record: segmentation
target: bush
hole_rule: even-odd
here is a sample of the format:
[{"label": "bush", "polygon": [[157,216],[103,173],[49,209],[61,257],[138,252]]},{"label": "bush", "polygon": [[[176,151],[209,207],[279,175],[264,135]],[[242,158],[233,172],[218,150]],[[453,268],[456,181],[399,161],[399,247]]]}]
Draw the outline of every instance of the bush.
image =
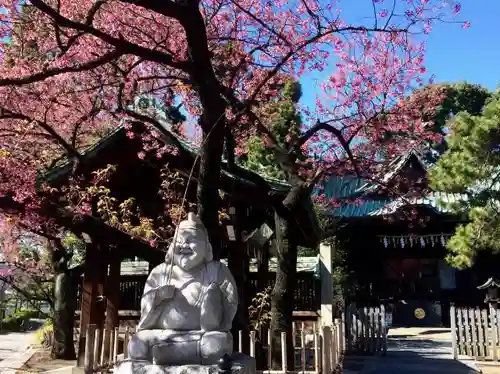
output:
[{"label": "bush", "polygon": [[33,318],[40,318],[40,314],[41,314],[38,310],[34,309],[22,308],[15,312],[14,312],[12,316],[20,320],[25,320]]},{"label": "bush", "polygon": [[21,331],[21,323],[32,318],[40,318],[40,313],[38,310],[23,308],[6,317],[2,321],[2,329],[5,331]]},{"label": "bush", "polygon": [[46,319],[42,327],[36,331],[35,336],[36,343],[41,345],[45,347],[49,347],[52,346],[54,328],[52,319]]}]

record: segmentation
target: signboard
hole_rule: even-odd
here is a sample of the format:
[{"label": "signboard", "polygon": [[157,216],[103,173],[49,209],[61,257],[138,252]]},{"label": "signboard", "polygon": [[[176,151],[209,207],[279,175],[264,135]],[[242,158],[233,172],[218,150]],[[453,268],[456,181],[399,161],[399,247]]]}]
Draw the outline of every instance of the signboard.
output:
[{"label": "signboard", "polygon": [[393,322],[393,316],[391,312],[386,312],[385,314],[384,327],[391,327]]},{"label": "signboard", "polygon": [[456,269],[447,264],[443,259],[439,263],[439,271],[440,285],[441,289],[446,290],[452,290],[456,289]]}]

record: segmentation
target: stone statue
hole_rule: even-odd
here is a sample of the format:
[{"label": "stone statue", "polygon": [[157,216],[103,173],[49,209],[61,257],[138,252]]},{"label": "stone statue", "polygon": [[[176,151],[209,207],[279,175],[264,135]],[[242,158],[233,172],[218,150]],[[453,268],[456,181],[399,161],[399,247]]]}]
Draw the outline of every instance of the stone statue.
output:
[{"label": "stone statue", "polygon": [[234,279],[228,268],[218,261],[213,261],[212,250],[205,227],[194,213],[189,213],[187,220],[181,222],[177,228],[173,241],[169,247],[164,262],[153,269],[147,279],[141,302],[141,315],[137,332],[129,342],[128,353],[131,360],[147,362],[157,365],[213,365],[226,354],[231,355],[233,350],[233,339],[230,331],[238,303],[237,291]]}]

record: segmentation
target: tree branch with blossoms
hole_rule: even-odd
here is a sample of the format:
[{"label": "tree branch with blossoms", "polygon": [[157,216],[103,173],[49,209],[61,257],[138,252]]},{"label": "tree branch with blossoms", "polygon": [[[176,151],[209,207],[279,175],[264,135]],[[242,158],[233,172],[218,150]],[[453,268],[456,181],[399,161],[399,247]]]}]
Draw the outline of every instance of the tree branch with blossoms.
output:
[{"label": "tree branch with blossoms", "polygon": [[[49,193],[53,186],[40,185],[40,175],[65,158],[76,158],[97,141],[118,127],[140,122],[147,124],[175,144],[173,152],[179,152],[179,134],[198,142],[200,153],[197,174],[197,209],[212,239],[219,230],[219,190],[224,144],[238,153],[244,150],[250,136],[260,135],[274,152],[279,163],[286,171],[291,193],[281,202],[274,203],[290,233],[299,232],[301,226],[293,218],[299,203],[327,173],[370,175],[376,168],[378,154],[388,155],[386,161],[418,144],[395,134],[412,132],[414,137],[427,138],[433,136],[406,99],[415,87],[423,84],[424,47],[410,35],[429,32],[433,23],[452,19],[461,6],[453,0],[367,1],[368,13],[376,18],[354,24],[342,19],[338,1],[326,3],[318,0],[273,1],[247,0],[156,1],[148,0],[109,1],[32,0],[27,3],[10,0],[0,0],[1,5],[6,11],[0,21],[0,29],[3,57],[0,67],[0,100],[4,116],[0,118],[0,196],[4,214],[17,211],[22,223],[34,229],[41,228],[49,216],[56,225],[66,226],[77,234],[84,232],[105,232],[108,239],[124,245],[135,241],[123,225],[77,209],[78,204],[64,204],[65,193],[78,190],[84,168],[75,169],[66,189]],[[278,99],[279,88],[291,77],[297,81],[314,72],[321,72],[324,77],[314,108],[302,108],[303,124],[299,134],[292,134],[283,141],[275,135],[264,108]],[[136,108],[137,98],[149,98],[167,109],[182,104],[188,121],[180,127],[166,123],[150,112]],[[146,150],[138,151],[142,158],[154,142],[159,154],[166,151],[160,141],[143,139]],[[259,179],[259,195],[270,191],[267,182]],[[235,161],[231,167],[244,175]],[[435,100],[424,105],[431,111]],[[280,274],[282,280],[294,269]],[[280,269],[294,263],[288,260]],[[287,258],[293,259],[293,247]],[[152,136],[148,130],[142,137]],[[278,315],[289,315],[282,310]]]}]

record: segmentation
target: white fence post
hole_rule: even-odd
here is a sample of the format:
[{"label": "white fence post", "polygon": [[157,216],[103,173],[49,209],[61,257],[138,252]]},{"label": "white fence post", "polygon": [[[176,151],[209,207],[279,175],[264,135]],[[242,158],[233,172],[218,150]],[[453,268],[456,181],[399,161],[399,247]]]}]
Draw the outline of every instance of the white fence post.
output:
[{"label": "white fence post", "polygon": [[458,353],[457,336],[456,315],[456,311],[454,303],[450,303],[450,323],[451,327],[452,347],[452,352],[454,360],[458,359]]},{"label": "white fence post", "polygon": [[492,359],[494,361],[498,361],[499,338],[498,334],[499,330],[500,311],[494,308],[485,309],[458,307],[451,305],[450,309],[452,341],[453,357],[456,359],[462,355],[468,356],[478,360]]},{"label": "white fence post", "polygon": [[321,326],[333,326],[333,287],[332,264],[332,253],[334,249],[332,244],[328,242],[322,242],[319,247],[321,288],[321,309],[320,313],[321,319]]},{"label": "white fence post", "polygon": [[[257,370],[257,374],[333,374],[341,362],[343,352],[342,331],[342,321],[336,318],[334,327],[326,326],[319,331],[313,331],[312,341],[304,328],[300,333],[302,345],[296,350],[300,355],[301,362],[297,364],[297,368],[293,371],[288,371],[287,352],[287,332],[280,332],[281,352],[281,368],[271,369],[271,348],[272,336],[268,332],[268,353],[267,362],[269,366],[267,370]],[[95,325],[89,325],[86,334],[86,341],[84,359],[84,374],[92,374],[102,372],[108,372],[119,363],[118,358],[118,345],[121,339],[124,343],[123,352],[123,359],[127,359],[127,344],[135,331],[126,328],[120,332],[119,328],[98,330]],[[258,353],[256,351],[257,331],[250,331],[250,355],[255,358]],[[103,336],[109,334],[111,342],[110,347],[111,354],[101,355],[104,341],[101,337],[101,332]]]},{"label": "white fence post", "polygon": [[84,365],[84,374],[92,374],[94,370],[94,347],[93,347],[95,340],[96,325],[90,324],[87,326],[85,346]]},{"label": "white fence post", "polygon": [[324,374],[330,374],[333,368],[331,366],[332,360],[331,355],[332,349],[331,351],[332,343],[332,329],[328,326],[324,326],[322,329],[323,341],[322,348],[323,346],[322,353],[322,368]]},{"label": "white fence post", "polygon": [[386,310],[384,305],[382,304],[380,308],[381,317],[382,329],[382,348],[384,357],[387,353],[387,344],[388,324],[386,318]]},{"label": "white fence post", "polygon": [[250,331],[250,356],[254,358],[255,358],[255,354],[256,336],[256,331]]},{"label": "white fence post", "polygon": [[281,348],[282,368],[282,373],[285,374],[287,373],[287,351],[286,336],[286,332],[282,332],[281,335]]},{"label": "white fence post", "polygon": [[96,328],[95,333],[94,343],[93,350],[93,367],[96,371],[97,370],[99,362],[98,358],[99,356],[100,333],[100,330]]},{"label": "white fence post", "polygon": [[114,332],[114,338],[113,355],[113,359],[111,362],[112,364],[116,364],[117,362],[118,351],[119,339],[119,328],[117,327],[115,327]]},{"label": "white fence post", "polygon": [[496,361],[498,360],[498,355],[497,348],[499,344],[498,332],[498,321],[496,317],[496,309],[491,303],[489,306],[490,323],[491,327],[491,342],[492,346],[493,360]]},{"label": "white fence post", "polygon": [[314,355],[314,360],[315,370],[317,374],[321,373],[321,351],[320,340],[320,336],[316,330],[314,333],[314,350],[315,348]]}]

